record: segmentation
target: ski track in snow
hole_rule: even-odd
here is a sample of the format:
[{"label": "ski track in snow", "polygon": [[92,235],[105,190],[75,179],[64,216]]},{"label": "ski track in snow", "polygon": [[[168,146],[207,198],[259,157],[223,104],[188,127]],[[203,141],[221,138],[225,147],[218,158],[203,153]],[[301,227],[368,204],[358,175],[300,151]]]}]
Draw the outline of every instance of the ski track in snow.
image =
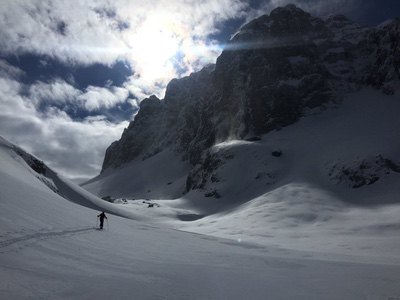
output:
[{"label": "ski track in snow", "polygon": [[[96,228],[90,227],[85,227],[85,228],[66,230],[52,231],[42,232],[38,232],[8,239],[0,241],[0,249],[2,249],[17,243],[33,240],[37,241],[51,238],[56,237],[58,237],[82,233],[90,231],[97,230]],[[0,251],[0,253],[4,253],[2,252]]]}]

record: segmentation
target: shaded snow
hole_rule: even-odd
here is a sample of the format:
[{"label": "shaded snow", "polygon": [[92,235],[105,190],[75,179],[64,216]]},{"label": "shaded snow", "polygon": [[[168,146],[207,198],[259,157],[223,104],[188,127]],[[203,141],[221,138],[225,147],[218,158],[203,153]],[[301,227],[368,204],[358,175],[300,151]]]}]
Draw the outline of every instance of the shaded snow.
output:
[{"label": "shaded snow", "polygon": [[[0,298],[6,299],[245,299],[362,299],[384,299],[400,293],[400,289],[394,280],[400,276],[399,265],[345,263],[339,257],[329,256],[330,260],[316,260],[311,252],[295,252],[272,246],[265,246],[175,231],[110,215],[108,229],[102,232],[94,229],[96,212],[69,202],[53,193],[34,176],[13,152],[1,146],[0,151],[0,183],[3,188],[7,182],[8,189],[1,192],[0,287]],[[61,188],[65,184],[79,193],[81,189],[61,180],[56,183]],[[82,193],[81,198],[88,194]]]},{"label": "shaded snow", "polygon": [[163,199],[167,198],[172,199],[180,197],[185,187],[186,177],[189,170],[188,162],[183,160],[172,151],[166,150],[143,161],[141,157],[136,159],[126,166],[115,170],[111,169],[104,172],[84,185],[86,189],[100,196],[129,197],[134,196],[144,198]]},{"label": "shaded snow", "polygon": [[[59,192],[71,202],[52,191],[16,152],[14,146],[0,140],[0,299],[271,299],[387,299],[400,297],[399,221],[400,209],[397,199],[399,193],[398,174],[393,173],[371,185],[355,189],[333,182],[328,176],[330,163],[346,163],[378,153],[395,160],[400,150],[400,121],[397,117],[400,101],[395,97],[383,97],[370,91],[362,91],[337,108],[303,118],[299,123],[269,134],[258,142],[232,141],[216,145],[212,151],[226,161],[216,170],[219,180],[207,183],[205,190],[195,190],[174,200],[164,200],[159,196],[166,190],[171,199],[180,190],[168,182],[176,182],[183,186],[184,163],[178,165],[177,154],[164,152],[140,163],[136,161],[112,174],[104,174],[89,184],[98,192],[103,184],[111,195],[134,197],[138,182],[150,182],[154,199],[148,201],[141,197],[148,192],[143,188],[138,191],[139,196],[125,204],[107,203],[65,179],[48,168],[45,173]],[[95,230],[98,210],[111,212],[104,231]],[[146,168],[163,162],[171,167],[169,176],[156,175]],[[216,189],[222,198],[204,197],[204,193]],[[113,185],[119,178],[124,181],[123,192]],[[134,174],[143,174],[143,179],[128,177],[134,169]],[[270,154],[276,150],[283,152],[279,158]],[[193,221],[185,221],[204,214],[203,218]],[[160,205],[149,208],[148,202]],[[172,230],[171,227],[196,233]],[[121,218],[115,215],[123,215],[133,220]]]}]

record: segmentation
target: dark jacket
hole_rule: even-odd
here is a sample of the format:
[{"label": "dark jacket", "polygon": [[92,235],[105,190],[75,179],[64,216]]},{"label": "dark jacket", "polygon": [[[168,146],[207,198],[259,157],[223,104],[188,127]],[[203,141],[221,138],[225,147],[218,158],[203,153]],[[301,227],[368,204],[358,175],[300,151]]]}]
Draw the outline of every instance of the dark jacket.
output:
[{"label": "dark jacket", "polygon": [[107,218],[104,212],[103,212],[96,217],[99,217],[101,222],[103,222],[105,217],[106,220]]}]

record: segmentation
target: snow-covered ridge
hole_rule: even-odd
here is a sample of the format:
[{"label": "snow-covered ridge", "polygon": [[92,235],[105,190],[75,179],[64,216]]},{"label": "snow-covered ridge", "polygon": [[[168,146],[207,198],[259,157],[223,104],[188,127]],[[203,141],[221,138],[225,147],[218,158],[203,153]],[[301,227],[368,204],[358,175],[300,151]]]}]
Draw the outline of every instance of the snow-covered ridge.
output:
[{"label": "snow-covered ridge", "polygon": [[[27,172],[33,175],[29,177],[24,174],[18,181],[22,180],[34,187],[39,187],[47,193],[55,193],[57,197],[61,197],[75,203],[92,209],[101,210],[112,213],[116,215],[127,217],[132,219],[141,220],[146,219],[142,216],[136,215],[120,209],[118,206],[106,202],[63,177],[49,167],[42,161],[15,145],[0,137],[0,149],[3,159],[2,163],[7,162],[2,168],[2,172],[8,172],[7,177],[19,177],[15,171],[17,165],[20,173]],[[19,188],[16,186],[10,186],[10,188]],[[33,202],[39,199],[32,199]],[[19,183],[17,180],[14,185]]]}]

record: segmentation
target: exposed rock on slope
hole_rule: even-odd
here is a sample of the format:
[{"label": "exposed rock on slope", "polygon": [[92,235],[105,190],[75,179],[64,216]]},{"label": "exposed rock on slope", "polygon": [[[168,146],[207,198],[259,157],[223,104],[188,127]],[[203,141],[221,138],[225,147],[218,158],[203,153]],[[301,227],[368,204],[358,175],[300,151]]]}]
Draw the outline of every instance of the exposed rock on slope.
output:
[{"label": "exposed rock on slope", "polygon": [[375,87],[380,88],[387,94],[394,94],[399,85],[398,80],[400,76],[400,19],[396,19],[384,23],[376,28],[371,30],[368,36],[367,41],[371,55],[372,64],[368,66],[368,71],[365,77],[365,81],[366,83]]}]

